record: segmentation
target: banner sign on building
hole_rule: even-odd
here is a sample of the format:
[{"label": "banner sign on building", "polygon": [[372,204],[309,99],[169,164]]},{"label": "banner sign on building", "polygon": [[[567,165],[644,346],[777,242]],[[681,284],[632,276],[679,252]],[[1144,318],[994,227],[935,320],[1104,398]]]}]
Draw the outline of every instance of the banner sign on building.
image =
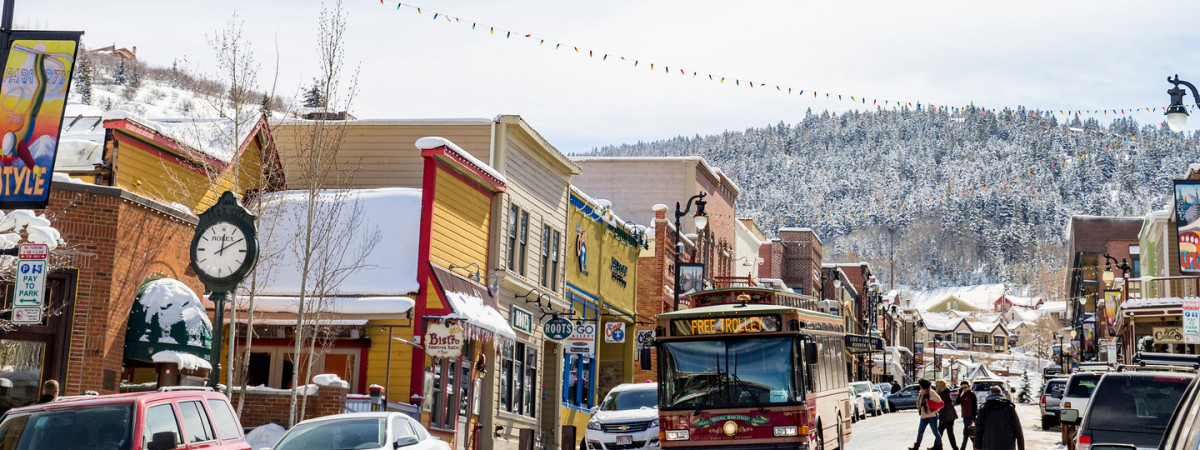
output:
[{"label": "banner sign on building", "polygon": [[1182,330],[1182,342],[1189,344],[1200,344],[1200,299],[1193,297],[1182,299],[1182,313],[1183,317]]},{"label": "banner sign on building", "polygon": [[531,313],[514,305],[510,310],[510,318],[511,326],[516,330],[522,331],[527,334],[532,334],[532,329],[533,317]]},{"label": "banner sign on building", "polygon": [[543,332],[546,338],[556,342],[561,341],[570,337],[573,331],[573,327],[570,321],[562,318],[556,317],[545,323],[543,327]]},{"label": "banner sign on building", "polygon": [[655,340],[654,330],[637,330],[636,337],[636,345],[639,350],[643,348],[652,348]]},{"label": "banner sign on building", "polygon": [[844,339],[846,351],[852,354],[878,352],[883,350],[883,342],[881,338],[869,336],[846,334]]},{"label": "banner sign on building", "polygon": [[1177,231],[1180,265],[1180,272],[1184,274],[1200,274],[1200,180],[1175,180],[1175,202],[1174,206]]},{"label": "banner sign on building", "polygon": [[625,339],[625,322],[609,322],[604,324],[604,334],[606,343],[624,343]]},{"label": "banner sign on building", "polygon": [[583,322],[574,326],[571,335],[566,340],[566,353],[571,354],[584,354],[595,355],[596,337],[596,323]]},{"label": "banner sign on building", "polygon": [[44,290],[49,248],[46,244],[21,244],[18,251],[18,258],[16,278],[14,282],[14,299],[12,319],[14,324],[40,324],[42,320],[45,294]]},{"label": "banner sign on building", "polygon": [[1179,327],[1167,326],[1169,327],[1152,327],[1154,344],[1163,344],[1184,343],[1184,337]]},{"label": "banner sign on building", "polygon": [[0,131],[0,193],[0,209],[19,208],[43,209],[47,206],[60,131],[81,32],[13,31],[6,46],[7,54],[0,86],[0,117],[5,117],[4,129]]}]

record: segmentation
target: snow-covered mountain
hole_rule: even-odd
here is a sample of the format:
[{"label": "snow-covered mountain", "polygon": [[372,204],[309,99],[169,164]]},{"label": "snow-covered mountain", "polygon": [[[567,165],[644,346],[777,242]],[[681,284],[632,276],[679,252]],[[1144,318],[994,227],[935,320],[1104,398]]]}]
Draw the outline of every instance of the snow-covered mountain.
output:
[{"label": "snow-covered mountain", "polygon": [[986,283],[1033,286],[1032,294],[1053,295],[1065,264],[1065,227],[1072,214],[1141,216],[1170,202],[1172,179],[1184,176],[1189,163],[1200,160],[1197,133],[1185,136],[1123,117],[1104,127],[1093,118],[1066,117],[1050,111],[982,111],[971,107],[956,111],[923,109],[883,110],[837,114],[809,112],[803,121],[793,124],[782,123],[717,135],[685,137],[593,149],[591,156],[650,156],[701,155],[733,177],[742,190],[738,202],[739,216],[758,218],[761,227],[772,232],[785,225],[814,227],[826,243],[826,261],[869,261],[887,283],[894,241],[895,284],[916,289]]}]

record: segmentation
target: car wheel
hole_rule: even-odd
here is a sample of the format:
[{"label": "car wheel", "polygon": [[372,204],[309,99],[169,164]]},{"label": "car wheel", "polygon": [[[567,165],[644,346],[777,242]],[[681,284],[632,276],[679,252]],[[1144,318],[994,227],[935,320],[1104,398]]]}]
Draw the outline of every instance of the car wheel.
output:
[{"label": "car wheel", "polygon": [[857,407],[855,407],[855,408],[852,415],[851,420],[852,423],[856,423],[858,420],[859,415]]},{"label": "car wheel", "polygon": [[1048,430],[1052,427],[1058,425],[1057,418],[1052,416],[1043,416],[1042,421],[1042,430]]}]

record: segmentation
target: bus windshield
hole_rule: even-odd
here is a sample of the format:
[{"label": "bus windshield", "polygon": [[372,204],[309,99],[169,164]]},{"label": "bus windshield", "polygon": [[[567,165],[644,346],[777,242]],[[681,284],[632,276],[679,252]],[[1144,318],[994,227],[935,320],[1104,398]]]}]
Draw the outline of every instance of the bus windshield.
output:
[{"label": "bus windshield", "polygon": [[755,407],[760,408],[770,405],[803,401],[803,395],[796,378],[796,354],[793,337],[775,337],[771,338],[737,338],[664,342],[659,352],[664,375],[660,378],[660,408]]}]

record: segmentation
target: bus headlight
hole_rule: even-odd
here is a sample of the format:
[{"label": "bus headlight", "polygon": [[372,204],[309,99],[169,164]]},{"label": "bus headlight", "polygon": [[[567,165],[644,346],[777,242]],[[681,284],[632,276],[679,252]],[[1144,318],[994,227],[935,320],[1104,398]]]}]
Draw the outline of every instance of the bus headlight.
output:
[{"label": "bus headlight", "polygon": [[799,431],[797,426],[776,426],[773,430],[775,437],[784,437],[797,436],[799,435]]},{"label": "bus headlight", "polygon": [[592,420],[594,421],[590,421],[586,424],[587,429],[595,430],[599,431],[603,429],[601,427],[600,422]]},{"label": "bus headlight", "polygon": [[689,430],[669,430],[665,432],[666,440],[671,441],[682,441],[690,439],[690,435]]}]

